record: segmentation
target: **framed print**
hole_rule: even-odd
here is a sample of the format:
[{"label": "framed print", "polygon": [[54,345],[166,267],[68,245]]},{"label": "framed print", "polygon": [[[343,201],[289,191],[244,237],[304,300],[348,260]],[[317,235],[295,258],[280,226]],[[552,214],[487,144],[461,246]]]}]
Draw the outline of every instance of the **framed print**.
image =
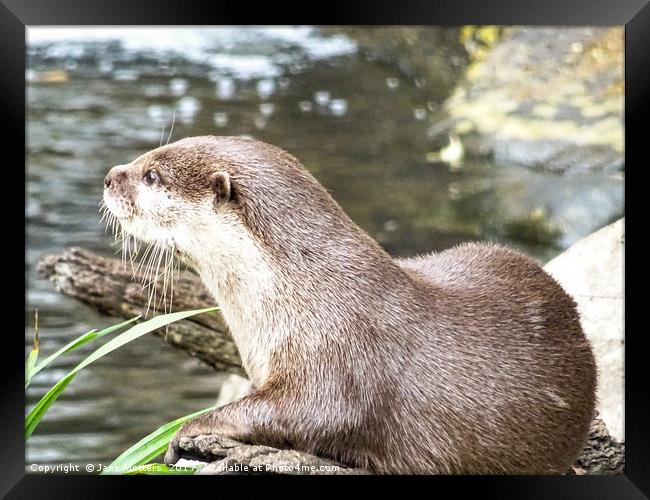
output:
[{"label": "framed print", "polygon": [[[649,493],[647,413],[640,329],[632,328],[625,305],[630,286],[626,230],[637,218],[625,168],[629,157],[635,179],[647,105],[650,8],[643,1],[527,4],[462,1],[447,6],[363,1],[314,16],[281,17],[272,9],[176,3],[23,2],[3,0],[0,10],[6,58],[1,93],[6,124],[6,200],[13,199],[15,172],[24,161],[24,200],[11,200],[25,210],[24,367],[5,368],[2,492],[13,498],[97,491],[97,481],[119,490],[128,476],[236,476],[239,481],[307,481],[429,481],[498,498],[646,498]],[[18,271],[10,252],[4,272]],[[6,231],[8,249],[17,233]]]}]

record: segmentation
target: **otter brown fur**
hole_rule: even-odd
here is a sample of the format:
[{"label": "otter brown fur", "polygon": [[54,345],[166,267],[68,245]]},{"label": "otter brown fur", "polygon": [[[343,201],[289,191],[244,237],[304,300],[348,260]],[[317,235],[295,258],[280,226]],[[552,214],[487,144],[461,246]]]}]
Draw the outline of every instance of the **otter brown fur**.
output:
[{"label": "otter brown fur", "polygon": [[492,244],[467,243],[448,250],[408,259],[394,259],[349,218],[317,180],[294,157],[279,148],[250,139],[208,136],[184,139],[149,152],[127,165],[113,168],[107,178],[104,199],[125,230],[142,239],[171,246],[195,267],[222,310],[255,388],[251,394],[188,422],[171,442],[165,461],[176,462],[180,436],[219,433],[242,442],[301,450],[381,473],[473,474],[478,473],[559,473],[572,465],[583,447],[594,410],[596,377],[593,353],[582,331],[574,301],[536,262],[518,252]]}]

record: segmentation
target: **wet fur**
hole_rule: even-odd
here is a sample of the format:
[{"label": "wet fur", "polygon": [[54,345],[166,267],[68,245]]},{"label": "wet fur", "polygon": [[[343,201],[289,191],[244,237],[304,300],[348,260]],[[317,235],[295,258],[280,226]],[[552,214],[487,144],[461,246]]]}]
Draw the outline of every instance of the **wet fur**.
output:
[{"label": "wet fur", "polygon": [[[152,233],[170,240],[194,265],[222,309],[256,390],[251,394],[187,424],[172,442],[165,461],[176,461],[179,436],[218,433],[246,442],[298,449],[383,473],[561,473],[573,464],[583,446],[594,411],[596,375],[593,354],[582,331],[574,301],[534,261],[513,250],[490,244],[465,244],[442,252],[408,259],[393,259],[345,214],[324,188],[288,153],[259,141],[225,137],[199,137],[182,140],[152,151],[125,167],[124,187],[116,189],[125,225],[137,234],[144,231],[142,220],[157,227]],[[160,192],[174,202],[159,217],[138,208],[136,184],[144,171],[154,166],[161,174]]]}]

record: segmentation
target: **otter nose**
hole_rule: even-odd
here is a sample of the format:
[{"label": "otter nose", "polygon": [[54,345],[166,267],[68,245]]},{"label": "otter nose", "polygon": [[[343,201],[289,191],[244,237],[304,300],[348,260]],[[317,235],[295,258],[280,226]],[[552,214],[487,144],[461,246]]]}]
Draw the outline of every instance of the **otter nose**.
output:
[{"label": "otter nose", "polygon": [[104,187],[107,189],[113,185],[118,181],[126,177],[126,167],[121,165],[112,168],[107,175],[104,180]]}]

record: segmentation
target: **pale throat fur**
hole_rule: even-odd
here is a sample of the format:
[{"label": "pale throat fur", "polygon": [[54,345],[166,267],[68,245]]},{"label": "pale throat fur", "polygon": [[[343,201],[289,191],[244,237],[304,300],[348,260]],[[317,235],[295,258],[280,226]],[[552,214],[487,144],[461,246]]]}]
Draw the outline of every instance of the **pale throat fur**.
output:
[{"label": "pale throat fur", "polygon": [[276,350],[280,349],[285,329],[280,322],[281,314],[270,318],[266,309],[260,304],[271,302],[278,289],[279,284],[266,255],[241,222],[234,216],[224,218],[214,219],[207,224],[200,240],[196,240],[188,233],[188,251],[196,265],[196,269],[214,299],[219,306],[237,346],[245,369],[254,385],[261,387],[268,377],[270,357]]},{"label": "pale throat fur", "polygon": [[[269,369],[268,360],[282,338],[277,318],[270,318],[259,305],[264,298],[273,296],[278,286],[271,267],[260,246],[237,217],[233,214],[227,213],[216,215],[210,199],[206,199],[191,203],[175,200],[173,205],[166,203],[166,197],[160,196],[143,186],[136,186],[136,201],[138,205],[135,215],[128,216],[120,201],[106,193],[104,199],[108,208],[120,218],[121,225],[126,231],[145,243],[153,242],[176,247],[182,254],[183,260],[197,272],[220,308],[238,347],[244,367],[256,386],[260,386],[267,378]],[[149,213],[153,210],[174,210],[178,212],[173,222],[161,226],[153,219],[136,215]],[[189,219],[182,214],[193,214]],[[184,211],[179,205],[187,204]],[[270,329],[279,330],[272,335]]]}]

